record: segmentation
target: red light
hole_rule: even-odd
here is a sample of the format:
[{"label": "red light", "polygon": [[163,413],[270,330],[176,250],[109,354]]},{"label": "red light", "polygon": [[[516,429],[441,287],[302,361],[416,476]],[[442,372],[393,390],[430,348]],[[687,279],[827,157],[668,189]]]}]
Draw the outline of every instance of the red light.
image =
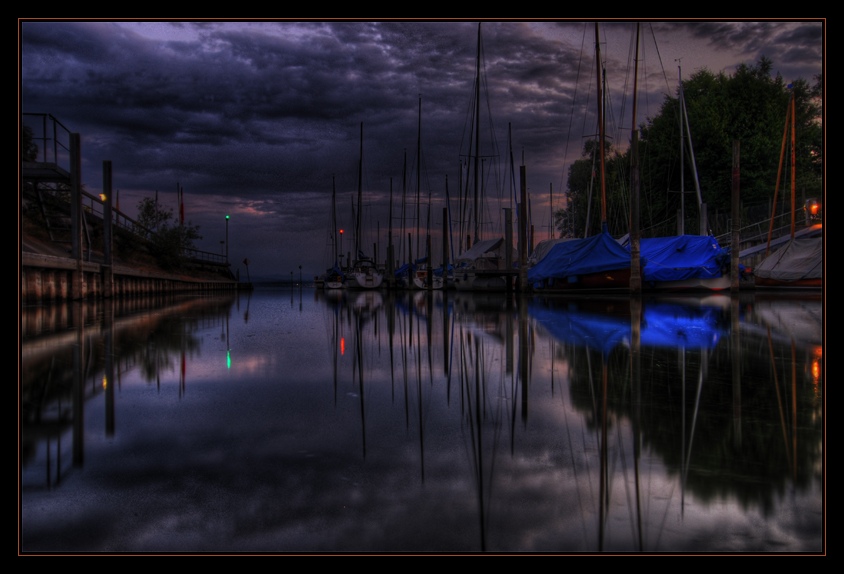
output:
[{"label": "red light", "polygon": [[345,232],[344,231],[343,229],[340,229],[339,232],[341,235]]}]

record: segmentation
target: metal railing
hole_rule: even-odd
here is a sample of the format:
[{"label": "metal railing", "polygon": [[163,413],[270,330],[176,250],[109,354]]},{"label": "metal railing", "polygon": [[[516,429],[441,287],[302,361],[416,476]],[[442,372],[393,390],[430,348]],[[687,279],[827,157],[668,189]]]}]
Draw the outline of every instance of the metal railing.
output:
[{"label": "metal railing", "polygon": [[[739,229],[740,251],[747,247],[767,242],[769,230],[773,240],[791,233],[791,213],[783,213],[774,217],[772,227],[770,219],[751,223]],[[720,245],[729,251],[731,247],[732,231],[715,236]],[[802,229],[813,223],[806,220],[802,213],[795,217],[795,230]]]},{"label": "metal railing", "polygon": [[[71,174],[71,140],[72,132],[51,114],[39,113],[22,113],[21,122],[21,153],[27,153],[34,150],[34,154],[26,159],[34,163],[40,163],[52,166]],[[105,212],[105,201],[98,195],[93,194],[81,189],[83,212],[87,215],[83,220],[84,230],[88,239],[88,250],[90,254],[90,237],[88,225],[96,222],[87,220],[89,215],[103,223]],[[146,241],[155,233],[112,206],[111,215],[112,224],[115,229],[123,230],[137,237],[142,241]],[[228,267],[226,255],[189,248],[183,251],[185,257],[194,262]],[[28,132],[33,149],[24,149],[24,132]],[[59,192],[61,185],[54,185],[52,192]],[[41,191],[51,191],[42,186]],[[67,204],[67,214],[71,207]]]},{"label": "metal railing", "polygon": [[55,165],[70,173],[71,168],[71,160],[70,147],[71,131],[58,120],[50,114],[36,113],[22,113],[22,127],[31,130],[32,142],[38,150],[34,161]]},{"label": "metal railing", "polygon": [[[112,225],[117,229],[122,229],[145,241],[156,233],[112,206]],[[199,262],[223,266],[227,265],[226,257],[223,255],[191,248],[186,248],[183,252],[188,259]],[[82,193],[84,210],[101,221],[104,221],[105,202],[98,196],[83,190]]]}]

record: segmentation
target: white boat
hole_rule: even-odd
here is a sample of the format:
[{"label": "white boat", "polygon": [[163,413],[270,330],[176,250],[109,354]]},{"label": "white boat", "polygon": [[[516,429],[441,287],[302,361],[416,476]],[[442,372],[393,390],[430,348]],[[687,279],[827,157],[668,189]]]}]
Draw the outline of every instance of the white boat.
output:
[{"label": "white boat", "polygon": [[373,261],[369,258],[362,257],[355,261],[353,266],[346,274],[347,285],[349,289],[376,289],[380,287],[383,281],[383,273],[378,269]]},{"label": "white boat", "polygon": [[416,268],[413,277],[413,282],[415,287],[420,290],[431,289],[437,290],[444,288],[444,281],[441,275],[437,275],[431,270],[429,268],[427,264],[422,264]]},{"label": "white boat", "polygon": [[463,291],[505,291],[512,280],[512,274],[506,272],[506,261],[504,239],[499,238],[478,241],[470,248],[456,258],[454,273],[454,283],[455,289]]}]

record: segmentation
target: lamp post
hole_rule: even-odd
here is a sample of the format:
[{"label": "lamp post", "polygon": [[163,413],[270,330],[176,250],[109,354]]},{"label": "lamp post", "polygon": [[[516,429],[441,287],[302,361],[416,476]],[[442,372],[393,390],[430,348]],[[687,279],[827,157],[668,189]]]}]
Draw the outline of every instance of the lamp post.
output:
[{"label": "lamp post", "polygon": [[228,231],[228,225],[230,216],[227,213],[225,217],[226,227],[225,252],[225,256],[226,264],[228,264],[228,248],[229,244]]},{"label": "lamp post", "polygon": [[302,283],[302,266],[301,264],[298,266],[299,270],[299,285],[301,289]]},{"label": "lamp post", "polygon": [[[340,240],[339,247],[340,247],[339,251],[340,255],[339,256],[342,262],[343,252],[343,238],[344,230],[341,228],[339,231],[340,236]],[[341,270],[342,268],[342,263],[341,265]]]}]

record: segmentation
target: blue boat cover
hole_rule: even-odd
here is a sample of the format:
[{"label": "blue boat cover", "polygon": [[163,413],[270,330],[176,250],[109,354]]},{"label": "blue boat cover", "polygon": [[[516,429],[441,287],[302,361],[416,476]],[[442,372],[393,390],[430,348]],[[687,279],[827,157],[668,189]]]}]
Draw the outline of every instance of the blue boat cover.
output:
[{"label": "blue boat cover", "polygon": [[680,235],[666,237],[644,238],[640,240],[640,259],[642,263],[643,280],[647,282],[675,281],[696,278],[720,278],[729,267],[730,261],[729,253],[722,248],[714,236]]},{"label": "blue boat cover", "polygon": [[599,351],[606,357],[618,345],[629,342],[631,328],[629,317],[588,312],[568,307],[549,307],[530,302],[528,306],[530,316],[545,328],[552,337],[558,341],[578,346],[582,346]]},{"label": "blue boat cover", "polygon": [[656,302],[646,304],[642,318],[640,343],[642,347],[659,347],[693,349],[713,349],[721,338],[728,332],[729,318],[725,318],[723,310],[716,307],[683,305],[678,303]]},{"label": "blue boat cover", "polygon": [[[444,270],[442,264],[441,266],[435,269],[434,271],[434,275],[438,277],[442,277]],[[454,266],[449,264],[447,267],[447,271],[449,275],[450,274],[454,272]]]},{"label": "blue boat cover", "polygon": [[629,268],[631,264],[631,253],[618,243],[607,231],[590,237],[565,241],[556,243],[541,260],[528,270],[528,279],[530,283],[537,284],[550,279],[559,279],[574,278],[583,275],[620,269]]},{"label": "blue boat cover", "polygon": [[[728,331],[729,319],[719,307],[697,306],[668,302],[649,302],[645,305],[640,326],[640,344],[643,348],[656,347],[694,349],[713,349]],[[561,342],[599,350],[606,356],[618,345],[628,345],[632,337],[630,317],[625,315],[584,311],[572,306],[553,306],[532,302],[528,306],[530,316],[545,328],[552,337]]]}]

